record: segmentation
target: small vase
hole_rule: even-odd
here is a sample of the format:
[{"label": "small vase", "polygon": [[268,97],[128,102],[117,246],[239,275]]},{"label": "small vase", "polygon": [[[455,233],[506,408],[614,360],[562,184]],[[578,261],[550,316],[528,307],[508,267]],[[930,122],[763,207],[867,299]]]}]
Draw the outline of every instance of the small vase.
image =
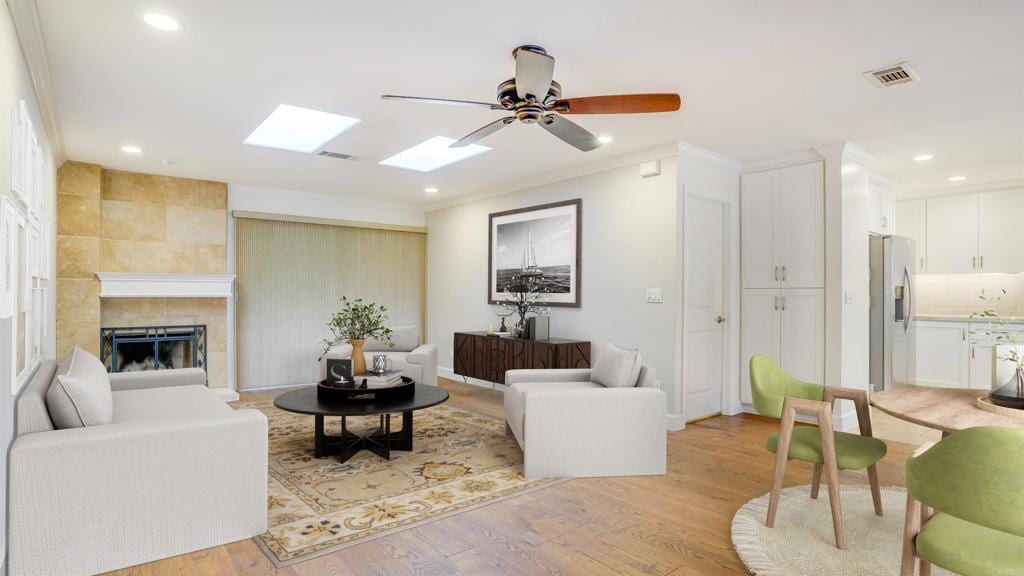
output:
[{"label": "small vase", "polygon": [[1013,376],[1003,385],[999,388],[989,393],[989,399],[995,404],[1000,406],[1020,409],[1024,409],[1024,368],[1018,366]]},{"label": "small vase", "polygon": [[352,371],[353,375],[361,375],[366,373],[366,366],[363,348],[365,343],[365,339],[351,339],[350,343],[352,346]]}]

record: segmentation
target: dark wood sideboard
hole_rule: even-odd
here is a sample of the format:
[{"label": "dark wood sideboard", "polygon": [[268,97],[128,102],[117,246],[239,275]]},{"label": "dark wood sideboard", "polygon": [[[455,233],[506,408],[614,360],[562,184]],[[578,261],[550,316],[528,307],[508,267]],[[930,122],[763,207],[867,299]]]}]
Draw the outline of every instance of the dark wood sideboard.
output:
[{"label": "dark wood sideboard", "polygon": [[515,369],[590,368],[591,348],[590,342],[564,339],[535,340],[490,336],[483,332],[455,332],[454,337],[454,372],[459,375],[504,384],[506,371]]}]

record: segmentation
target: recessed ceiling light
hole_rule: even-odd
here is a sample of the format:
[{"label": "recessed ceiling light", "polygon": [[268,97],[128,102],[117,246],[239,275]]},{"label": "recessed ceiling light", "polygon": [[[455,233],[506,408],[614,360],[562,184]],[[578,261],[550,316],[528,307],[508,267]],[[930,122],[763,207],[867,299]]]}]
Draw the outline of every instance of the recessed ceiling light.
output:
[{"label": "recessed ceiling light", "polygon": [[379,164],[424,172],[429,172],[442,167],[491,150],[490,147],[473,144],[457,148],[448,147],[457,140],[441,136],[436,136],[430,139],[379,162]]},{"label": "recessed ceiling light", "polygon": [[951,182],[958,182],[966,180],[966,176],[958,175],[954,176],[953,176],[948,179]]},{"label": "recessed ceiling light", "polygon": [[172,165],[173,163],[172,161],[166,160],[162,160],[159,162],[163,165]]},{"label": "recessed ceiling light", "polygon": [[143,151],[139,147],[132,145],[126,145],[121,147],[121,150],[126,153],[133,154],[139,154]]},{"label": "recessed ceiling light", "polygon": [[428,194],[434,194],[438,192],[438,188],[433,186],[431,186],[424,189],[424,192]]},{"label": "recessed ceiling light", "polygon": [[930,154],[921,154],[916,156],[912,159],[916,162],[922,162],[930,160],[934,158],[934,156]]},{"label": "recessed ceiling light", "polygon": [[612,142],[613,138],[609,136],[605,135],[602,135],[597,138],[600,143],[603,144],[608,144]]},{"label": "recessed ceiling light", "polygon": [[151,26],[163,30],[173,31],[178,29],[179,25],[177,21],[167,15],[156,13],[152,13],[144,16],[144,21]]},{"label": "recessed ceiling light", "polygon": [[281,104],[244,140],[245,144],[309,153],[329,142],[360,121],[359,119],[316,110]]}]

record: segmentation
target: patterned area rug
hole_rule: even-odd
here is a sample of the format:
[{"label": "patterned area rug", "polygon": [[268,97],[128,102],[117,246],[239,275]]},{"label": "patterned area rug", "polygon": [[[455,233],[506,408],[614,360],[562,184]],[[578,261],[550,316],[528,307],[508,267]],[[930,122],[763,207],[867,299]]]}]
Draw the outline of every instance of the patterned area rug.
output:
[{"label": "patterned area rug", "polygon": [[[732,540],[738,555],[754,576],[819,576],[825,574],[837,576],[891,576],[900,572],[906,493],[903,487],[881,487],[884,517],[875,516],[870,490],[867,486],[843,484],[840,488],[844,521],[846,550],[836,549],[827,489],[824,485],[817,500],[810,499],[810,486],[796,486],[782,490],[774,529],[765,528],[769,493],[748,502],[735,514],[732,525]],[[933,565],[932,576],[953,576],[947,571]]]},{"label": "patterned area rug", "polygon": [[[556,483],[557,479],[525,479],[521,474],[523,456],[514,438],[505,437],[503,421],[443,405],[414,413],[414,451],[393,453],[389,462],[365,450],[343,464],[334,456],[316,460],[312,455],[314,417],[280,411],[268,400],[234,404],[238,408],[256,408],[268,416],[269,428],[268,531],[255,539],[279,568],[370,539]],[[348,418],[348,429],[361,434],[377,427],[378,417]],[[340,432],[340,418],[326,418],[325,427],[328,434]],[[392,417],[392,426],[401,427],[401,419]]]}]

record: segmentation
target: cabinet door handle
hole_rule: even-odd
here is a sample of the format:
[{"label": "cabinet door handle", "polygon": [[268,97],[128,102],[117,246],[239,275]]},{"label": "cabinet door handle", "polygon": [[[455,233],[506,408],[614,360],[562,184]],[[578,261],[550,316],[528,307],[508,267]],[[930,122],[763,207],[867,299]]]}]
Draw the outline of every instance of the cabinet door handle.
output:
[{"label": "cabinet door handle", "polygon": [[775,265],[777,266],[774,266],[774,280],[777,281],[779,280],[779,266]]},{"label": "cabinet door handle", "polygon": [[784,311],[786,310],[786,298],[787,297],[783,296],[781,298],[781,310]]},{"label": "cabinet door handle", "polygon": [[962,341],[966,341],[966,329],[961,328],[962,334]]},{"label": "cabinet door handle", "polygon": [[976,269],[977,267],[977,257],[975,256],[973,257],[972,258],[972,269]]},{"label": "cabinet door handle", "polygon": [[923,257],[921,257],[920,260],[920,269],[923,270],[924,270],[925,266],[925,261]]},{"label": "cabinet door handle", "polygon": [[784,264],[781,268],[782,274],[782,280],[786,282],[787,276],[787,269],[785,265]]},{"label": "cabinet door handle", "polygon": [[979,258],[980,262],[980,268],[983,269],[984,267],[984,257],[982,254]]},{"label": "cabinet door handle", "polygon": [[774,306],[774,310],[777,311],[779,310],[779,296],[774,296],[773,299]]}]

